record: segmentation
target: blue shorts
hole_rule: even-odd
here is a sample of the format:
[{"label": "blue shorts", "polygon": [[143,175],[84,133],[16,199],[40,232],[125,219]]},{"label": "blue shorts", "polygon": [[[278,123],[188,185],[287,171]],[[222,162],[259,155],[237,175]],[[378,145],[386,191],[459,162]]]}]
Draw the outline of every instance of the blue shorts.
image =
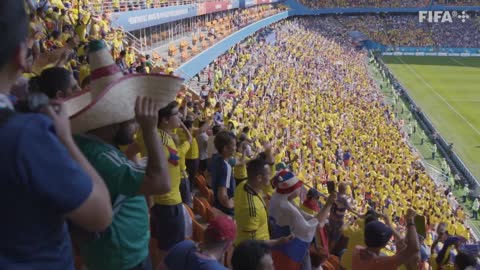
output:
[{"label": "blue shorts", "polygon": [[152,237],[156,239],[158,243],[158,247],[162,250],[168,250],[172,247],[179,242],[183,241],[185,238],[185,219],[183,211],[183,204],[171,205],[163,205],[155,204],[151,210],[151,231]]}]

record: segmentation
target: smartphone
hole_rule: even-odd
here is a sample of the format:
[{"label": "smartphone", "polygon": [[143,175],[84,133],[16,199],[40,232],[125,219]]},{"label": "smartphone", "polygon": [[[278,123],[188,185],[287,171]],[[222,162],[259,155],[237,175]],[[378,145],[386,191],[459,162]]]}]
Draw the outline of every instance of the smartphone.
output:
[{"label": "smartphone", "polygon": [[327,181],[327,189],[329,194],[331,194],[335,192],[335,182],[333,181]]},{"label": "smartphone", "polygon": [[415,216],[414,220],[417,233],[418,234],[422,236],[424,238],[426,238],[426,221],[424,216],[420,216],[418,215],[416,216]]}]

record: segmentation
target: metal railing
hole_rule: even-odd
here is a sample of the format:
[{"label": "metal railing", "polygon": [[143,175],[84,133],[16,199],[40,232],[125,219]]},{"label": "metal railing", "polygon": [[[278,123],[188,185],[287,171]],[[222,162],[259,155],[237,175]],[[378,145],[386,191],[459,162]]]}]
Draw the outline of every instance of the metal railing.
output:
[{"label": "metal railing", "polygon": [[145,54],[146,50],[146,46],[147,47],[142,40],[136,37],[129,32],[125,31],[123,31],[124,35],[124,39],[133,49],[137,54]]}]

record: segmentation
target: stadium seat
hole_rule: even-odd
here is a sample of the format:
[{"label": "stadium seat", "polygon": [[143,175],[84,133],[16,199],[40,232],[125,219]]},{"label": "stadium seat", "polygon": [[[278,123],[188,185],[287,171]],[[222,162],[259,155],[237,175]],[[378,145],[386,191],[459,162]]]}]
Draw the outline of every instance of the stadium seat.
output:
[{"label": "stadium seat", "polygon": [[207,199],[209,203],[213,203],[213,191],[205,185],[199,185],[198,187],[201,194]]},{"label": "stadium seat", "polygon": [[207,186],[207,183],[205,177],[203,175],[197,174],[195,178],[195,182],[198,186],[203,185]]},{"label": "stadium seat", "polygon": [[324,270],[335,270],[340,269],[340,261],[338,257],[333,255],[330,255],[327,259],[325,263],[321,265]]},{"label": "stadium seat", "polygon": [[187,206],[186,205],[185,210],[186,208],[192,220],[193,232],[193,241],[197,242],[198,243],[202,241],[203,241],[203,235],[206,228],[206,226],[202,224],[197,220],[196,219],[194,214],[191,208]]},{"label": "stadium seat", "polygon": [[193,209],[194,213],[195,213],[206,220],[207,220],[207,213],[206,215],[207,210],[206,206],[205,206],[203,201],[197,196],[194,196],[193,199]]},{"label": "stadium seat", "polygon": [[202,202],[202,203],[205,207],[205,217],[208,222],[209,222],[219,214],[219,210],[217,208],[217,211],[214,210],[215,208],[211,206],[211,205],[206,198],[200,197],[197,198]]}]

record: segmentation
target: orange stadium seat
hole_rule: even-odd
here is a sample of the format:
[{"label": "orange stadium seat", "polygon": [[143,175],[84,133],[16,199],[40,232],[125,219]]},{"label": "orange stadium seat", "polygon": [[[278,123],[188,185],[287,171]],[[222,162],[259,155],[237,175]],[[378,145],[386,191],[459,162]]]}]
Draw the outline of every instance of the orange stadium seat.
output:
[{"label": "orange stadium seat", "polygon": [[206,215],[207,210],[206,206],[205,206],[203,201],[197,196],[194,196],[193,199],[193,211],[200,216],[206,220],[207,220],[207,213]]},{"label": "orange stadium seat", "polygon": [[192,224],[193,228],[192,227],[193,233],[193,237],[192,235],[193,241],[194,241],[198,243],[203,241],[203,235],[206,228],[206,226],[197,221],[193,212],[191,208],[186,205],[185,205],[189,215],[190,216],[192,220]]},{"label": "orange stadium seat", "polygon": [[195,178],[195,183],[198,185],[203,185],[207,186],[207,183],[205,177],[203,175],[197,174]]}]

